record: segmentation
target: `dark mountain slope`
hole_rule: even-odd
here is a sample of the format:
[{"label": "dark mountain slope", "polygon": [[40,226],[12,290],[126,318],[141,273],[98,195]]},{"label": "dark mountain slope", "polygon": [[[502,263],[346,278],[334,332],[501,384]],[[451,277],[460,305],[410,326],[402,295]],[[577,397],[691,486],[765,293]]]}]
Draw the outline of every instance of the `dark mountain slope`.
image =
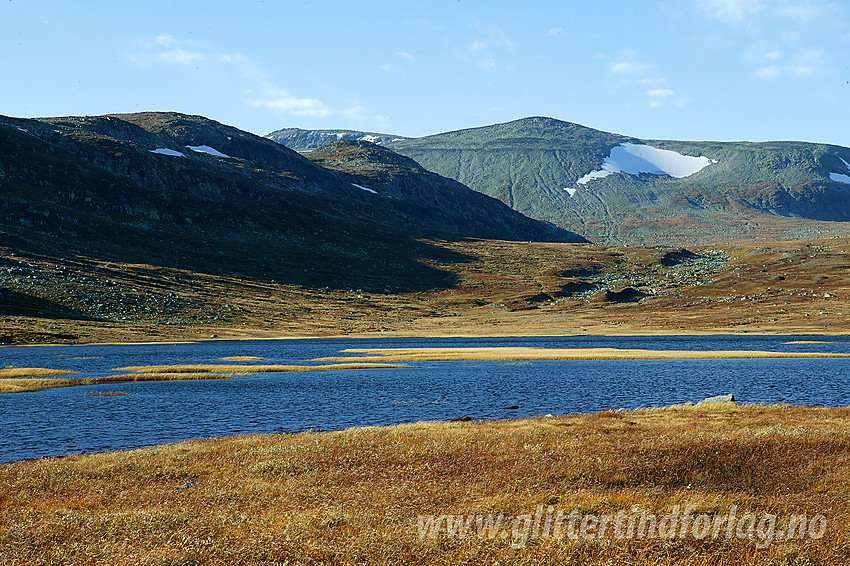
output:
[{"label": "dark mountain slope", "polygon": [[[210,273],[257,276],[305,285],[337,288],[416,289],[452,284],[453,278],[435,265],[465,258],[426,243],[422,239],[478,236],[474,231],[448,232],[369,200],[342,175],[319,166],[279,144],[200,117],[175,114],[148,113],[135,115],[28,120],[0,117],[0,246],[57,256],[86,255],[92,257],[194,269]],[[528,219],[516,226],[517,238],[527,238]],[[541,224],[543,234],[552,229]]]},{"label": "dark mountain slope", "polygon": [[587,241],[582,238],[547,224],[532,220],[510,209],[496,199],[474,192],[457,182],[427,171],[410,158],[404,157],[385,148],[365,141],[337,141],[305,155],[310,159],[326,168],[338,171],[363,192],[362,196],[382,206],[389,206],[398,214],[412,222],[426,221],[428,225],[442,231],[454,233],[474,233],[479,237],[493,239],[522,239],[532,241],[551,241],[570,242]]}]

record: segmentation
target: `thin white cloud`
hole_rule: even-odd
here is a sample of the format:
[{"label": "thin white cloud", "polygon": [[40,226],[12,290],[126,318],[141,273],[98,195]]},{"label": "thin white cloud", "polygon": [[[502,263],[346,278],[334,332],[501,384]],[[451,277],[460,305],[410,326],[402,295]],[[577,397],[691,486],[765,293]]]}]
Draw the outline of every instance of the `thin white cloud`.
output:
[{"label": "thin white cloud", "polygon": [[[239,53],[212,54],[197,50],[184,49],[185,43],[173,36],[162,34],[153,39],[138,42],[143,50],[141,54],[134,54],[129,56],[130,61],[137,65],[148,65],[152,64],[173,65],[203,64],[207,70],[214,71],[233,84],[245,84],[242,90],[243,102],[254,108],[263,108],[272,111],[280,118],[292,117],[325,118],[334,117],[360,124],[366,124],[377,127],[386,127],[389,121],[387,116],[370,114],[363,106],[355,105],[340,108],[314,97],[300,97],[279,86],[271,75],[258,63],[246,55]],[[400,52],[400,57],[404,58],[404,52]],[[194,44],[186,47],[198,47]]]},{"label": "thin white cloud", "polygon": [[737,24],[742,22],[749,17],[759,13],[763,9],[764,3],[762,0],[698,0],[696,2],[700,9],[710,17],[725,23]]},{"label": "thin white cloud", "polygon": [[769,63],[758,66],[753,72],[754,76],[761,79],[773,80],[788,77],[802,79],[822,75],[826,67],[825,54],[818,50],[811,49],[798,52],[790,58],[786,58],[781,55],[774,57],[772,53],[764,57]]},{"label": "thin white cloud", "polygon": [[847,44],[846,30],[847,26],[838,3],[833,0],[693,0],[700,12],[719,24],[712,33],[723,39],[723,48],[739,49],[752,77],[763,80],[812,79],[828,75],[840,66],[840,58],[832,40],[843,36],[839,43]]},{"label": "thin white cloud", "polygon": [[563,27],[556,27],[552,28],[548,31],[547,36],[552,37],[559,37],[567,35]]},{"label": "thin white cloud", "polygon": [[[634,96],[640,97],[645,105],[653,109],[663,106],[676,94],[673,89],[662,86],[667,82],[666,78],[658,75],[655,63],[643,59],[638,52],[631,50],[622,50],[616,56],[596,55],[596,59],[609,59],[608,70],[611,75],[616,78],[618,88],[627,90]],[[679,97],[674,102],[678,107],[687,103],[687,97]]]},{"label": "thin white cloud", "polygon": [[164,34],[156,37],[154,41],[158,45],[163,46],[169,48],[173,46],[176,40],[173,35]]},{"label": "thin white cloud", "polygon": [[653,68],[652,65],[635,61],[616,61],[609,64],[609,69],[612,73],[633,75],[643,73]]},{"label": "thin white cloud", "polygon": [[[404,51],[398,51],[394,53],[394,57],[399,66],[399,70],[403,70],[405,65],[408,65],[416,59],[409,53]],[[396,69],[396,65],[390,62],[386,62],[377,67],[383,72],[388,74],[394,72]]]},{"label": "thin white cloud", "polygon": [[648,91],[647,90],[647,94],[650,98],[661,99],[668,97],[674,94],[674,91],[669,89],[652,89]]},{"label": "thin white cloud", "polygon": [[203,61],[207,58],[204,54],[197,52],[190,52],[179,48],[158,53],[156,56],[159,60],[170,63],[175,63],[183,65],[189,65]]},{"label": "thin white cloud", "polygon": [[499,69],[508,71],[512,69],[512,65],[503,61],[505,55],[516,48],[516,43],[508,37],[498,25],[485,25],[480,22],[473,22],[472,27],[476,34],[475,38],[468,42],[461,59],[474,64],[482,70],[491,71]]}]

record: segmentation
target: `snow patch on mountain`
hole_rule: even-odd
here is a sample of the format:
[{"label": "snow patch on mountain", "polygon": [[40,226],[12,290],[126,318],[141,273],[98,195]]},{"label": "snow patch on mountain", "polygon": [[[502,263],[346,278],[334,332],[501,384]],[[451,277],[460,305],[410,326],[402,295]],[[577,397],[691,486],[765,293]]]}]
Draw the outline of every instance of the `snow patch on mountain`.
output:
[{"label": "snow patch on mountain", "polygon": [[[830,173],[830,179],[834,181],[843,183],[850,184],[850,175],[837,173]],[[850,172],[850,163],[849,163],[836,153],[835,155],[842,161]]]},{"label": "snow patch on mountain", "polygon": [[704,156],[697,157],[687,156],[674,151],[661,149],[646,145],[625,142],[616,147],[612,148],[609,157],[605,158],[601,170],[590,172],[577,180],[577,184],[583,185],[595,179],[603,178],[615,173],[626,173],[632,175],[639,175],[643,173],[658,175],[666,175],[676,178],[683,178],[691,175],[701,170],[714,161]]},{"label": "snow patch on mountain", "polygon": [[576,193],[577,189],[573,188],[564,188],[565,191],[568,192],[568,193],[570,197],[574,197],[575,193]]},{"label": "snow patch on mountain", "polygon": [[373,143],[377,143],[376,144],[380,142],[381,138],[377,136],[367,134],[357,139],[360,141],[365,141]]},{"label": "snow patch on mountain", "polygon": [[193,146],[187,145],[186,147],[191,150],[199,153],[203,153],[208,154],[215,157],[229,157],[229,156],[209,146],[205,145]]},{"label": "snow patch on mountain", "polygon": [[358,188],[363,190],[374,194],[379,194],[375,190],[356,184],[352,183],[352,185]]},{"label": "snow patch on mountain", "polygon": [[185,157],[185,154],[178,151],[166,148],[158,148],[153,150],[148,150],[152,153],[169,156],[176,157]]}]

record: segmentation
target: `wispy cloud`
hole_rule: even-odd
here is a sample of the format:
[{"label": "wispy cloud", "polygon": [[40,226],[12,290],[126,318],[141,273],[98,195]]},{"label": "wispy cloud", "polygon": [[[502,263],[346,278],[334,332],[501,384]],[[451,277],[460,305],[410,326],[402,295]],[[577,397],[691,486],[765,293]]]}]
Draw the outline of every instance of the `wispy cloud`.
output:
[{"label": "wispy cloud", "polygon": [[141,40],[137,43],[143,50],[139,53],[135,53],[130,56],[131,61],[137,64],[143,64],[147,62],[154,61],[183,65],[192,65],[203,61],[208,57],[199,50],[197,45],[186,42],[182,42],[170,34],[161,34],[152,39]]},{"label": "wispy cloud", "polygon": [[819,20],[829,15],[833,10],[833,2],[826,0],[696,0],[697,5],[703,13],[716,20],[730,24],[741,24],[756,18],[774,17],[797,22]]},{"label": "wispy cloud", "polygon": [[[171,35],[164,34],[139,42],[142,51],[130,56],[130,61],[137,65],[205,65],[206,70],[218,72],[229,84],[242,84],[243,103],[255,108],[262,108],[271,111],[280,118],[293,117],[325,118],[334,117],[357,123],[367,123],[383,127],[389,122],[386,116],[370,114],[367,109],[359,105],[336,107],[316,97],[300,97],[277,84],[272,75],[253,59],[241,53],[214,54],[195,45],[190,45]],[[399,52],[401,58],[410,57],[407,53]]]},{"label": "wispy cloud", "polygon": [[203,61],[207,58],[205,55],[199,52],[191,52],[179,48],[161,52],[157,54],[157,57],[164,62],[181,64],[182,65],[189,65]]},{"label": "wispy cloud", "polygon": [[764,4],[763,0],[697,0],[696,4],[706,15],[722,22],[735,24],[740,23],[749,17],[758,13],[763,10]]},{"label": "wispy cloud", "polygon": [[644,73],[652,69],[652,65],[647,63],[643,63],[636,61],[614,61],[609,66],[609,70],[615,74],[621,74],[634,75]]},{"label": "wispy cloud", "polygon": [[673,95],[675,91],[668,89],[652,89],[647,91],[647,95],[652,98],[660,99],[661,98],[665,98]]},{"label": "wispy cloud", "polygon": [[[598,59],[609,59],[608,70],[612,77],[617,77],[617,85],[632,92],[634,96],[640,97],[649,108],[658,108],[669,102],[676,94],[674,90],[663,85],[667,82],[665,77],[659,76],[656,64],[641,57],[639,53],[633,50],[624,50],[613,56],[597,55]],[[674,101],[678,105],[683,105],[687,102],[686,98],[679,97]]]},{"label": "wispy cloud", "polygon": [[753,73],[757,78],[766,79],[776,79],[784,77],[806,78],[820,74],[824,68],[824,54],[818,50],[807,50],[797,53],[790,59],[786,58],[779,52],[765,54],[764,59],[771,62],[757,67]]},{"label": "wispy cloud", "polygon": [[648,104],[650,108],[657,108],[663,105],[664,101],[675,94],[674,90],[668,89],[658,88],[648,90],[646,93],[649,99]]},{"label": "wispy cloud", "polygon": [[[415,59],[412,55],[404,51],[398,51],[394,53],[394,60],[400,65],[411,64]],[[392,73],[396,68],[396,64],[390,62],[386,62],[378,66],[378,69],[386,73]]]},{"label": "wispy cloud", "polygon": [[499,25],[486,25],[479,22],[473,22],[472,28],[476,37],[469,41],[462,59],[471,62],[484,71],[503,70],[512,70],[512,65],[504,60],[504,55],[516,49],[516,43],[508,37]]},{"label": "wispy cloud", "polygon": [[714,32],[725,38],[725,45],[742,50],[743,59],[750,67],[751,75],[757,78],[773,80],[784,78],[804,79],[820,76],[836,65],[834,57],[824,45],[824,40],[835,33],[845,33],[846,25],[841,19],[835,2],[828,0],[694,0],[699,12],[720,25]]},{"label": "wispy cloud", "polygon": [[549,30],[547,34],[548,37],[561,37],[566,35],[564,28],[560,27],[554,27]]}]

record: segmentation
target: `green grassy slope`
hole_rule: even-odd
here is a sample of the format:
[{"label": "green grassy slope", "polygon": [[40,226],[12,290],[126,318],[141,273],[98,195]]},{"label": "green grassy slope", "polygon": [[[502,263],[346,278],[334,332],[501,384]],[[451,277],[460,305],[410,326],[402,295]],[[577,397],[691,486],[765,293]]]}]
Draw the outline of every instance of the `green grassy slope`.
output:
[{"label": "green grassy slope", "polygon": [[[840,232],[849,229],[842,224],[850,219],[850,185],[830,180],[830,173],[848,173],[839,156],[850,163],[850,148],[799,142],[748,143],[647,141],[611,134],[549,118],[533,117],[507,123],[388,143],[392,149],[412,158],[430,170],[459,181],[476,190],[499,199],[520,212],[580,232],[593,240],[647,243],[693,241],[708,243],[730,238],[813,236],[832,230]],[[679,180],[667,176],[615,174],[580,186],[575,182],[590,171],[599,170],[612,148],[623,142],[646,144],[692,156],[706,156],[713,162],[701,171]],[[577,189],[572,197],[564,188]]]}]

